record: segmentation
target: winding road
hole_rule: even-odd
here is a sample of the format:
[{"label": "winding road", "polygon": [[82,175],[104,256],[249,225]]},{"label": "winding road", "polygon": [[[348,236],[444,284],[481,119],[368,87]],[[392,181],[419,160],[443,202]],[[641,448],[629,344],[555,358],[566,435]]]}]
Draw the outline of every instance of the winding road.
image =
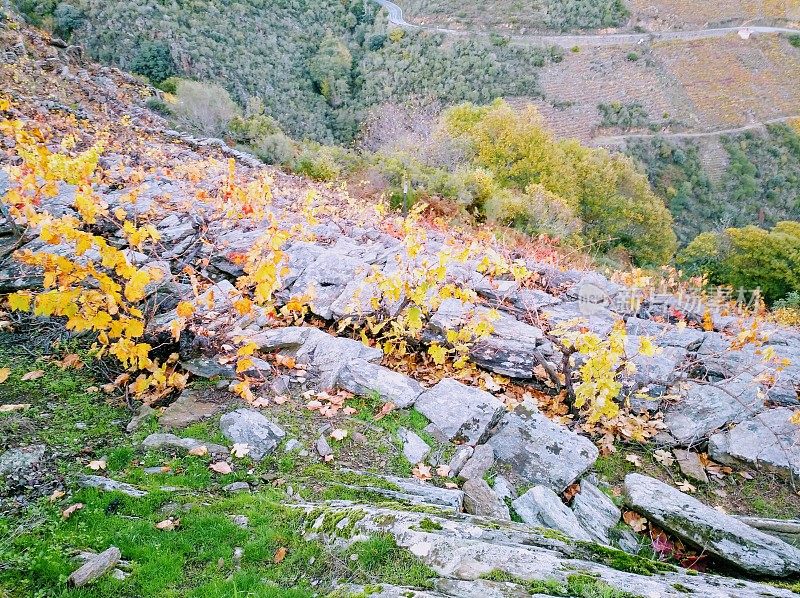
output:
[{"label": "winding road", "polygon": [[626,141],[638,139],[651,139],[657,137],[675,140],[685,140],[718,137],[724,135],[743,133],[750,131],[762,129],[768,125],[773,124],[784,123],[798,119],[800,119],[800,115],[773,118],[759,122],[733,128],[701,132],[663,133],[636,133],[614,136],[599,136],[592,139],[589,145],[598,146],[615,146],[624,144]]},{"label": "winding road", "polygon": [[[750,35],[783,33],[788,34],[800,34],[800,29],[765,26],[739,26],[681,31],[572,35],[514,35],[508,36],[512,41],[522,44],[555,45],[563,48],[604,46],[613,45],[634,45],[652,41],[669,40],[691,40],[721,37],[746,30]],[[431,26],[416,25],[405,20],[402,8],[390,0],[373,0],[384,8],[388,13],[390,23],[403,28],[413,30],[422,30],[452,35],[490,35],[490,33],[465,30],[460,30]]]}]

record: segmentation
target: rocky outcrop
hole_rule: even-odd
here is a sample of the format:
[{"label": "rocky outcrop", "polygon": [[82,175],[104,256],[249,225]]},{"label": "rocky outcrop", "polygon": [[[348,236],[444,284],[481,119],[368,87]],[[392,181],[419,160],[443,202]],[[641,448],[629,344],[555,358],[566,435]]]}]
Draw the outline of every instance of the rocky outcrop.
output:
[{"label": "rocky outcrop", "polygon": [[220,421],[220,428],[224,436],[234,443],[247,445],[249,450],[248,455],[253,459],[257,461],[272,453],[285,436],[284,430],[257,411],[250,409],[239,409],[223,415]]},{"label": "rocky outcrop", "polygon": [[490,428],[497,423],[504,411],[503,404],[492,395],[474,387],[467,386],[452,379],[444,379],[432,388],[420,395],[414,407],[431,421],[431,433],[446,441],[462,441],[471,445],[478,444],[486,437]]},{"label": "rocky outcrop", "polygon": [[625,501],[628,506],[646,516],[660,527],[673,533],[684,540],[709,552],[720,559],[752,574],[777,577],[783,577],[800,573],[800,550],[749,526],[702,503],[696,499],[658,480],[639,474],[628,474],[625,479]]},{"label": "rocky outcrop", "polygon": [[523,521],[530,525],[543,527],[558,530],[572,539],[589,541],[593,538],[583,529],[576,516],[561,500],[555,492],[543,486],[535,486],[512,502],[513,508]]},{"label": "rocky outcrop", "polygon": [[[691,595],[713,598],[762,598],[767,595],[777,598],[791,598],[791,591],[763,584],[700,573],[691,575],[673,566],[627,555],[613,549],[550,534],[524,525],[465,515],[410,512],[350,503],[299,506],[306,512],[307,538],[318,538],[342,545],[376,534],[390,534],[400,546],[411,552],[440,577],[432,582],[439,595],[462,598],[477,596],[530,596],[526,582],[547,582],[550,588],[559,588],[562,595],[571,595],[566,589],[570,577],[579,576],[596,590],[596,595],[612,595],[626,593],[631,595],[676,598]],[[500,583],[480,578],[498,576],[506,580]],[[636,574],[631,569],[659,574]],[[327,518],[338,523],[334,526],[326,523]]]},{"label": "rocky outcrop", "polygon": [[713,435],[709,441],[709,455],[716,461],[731,465],[744,465],[762,467],[789,475],[800,477],[800,425],[790,422],[795,411],[787,408],[770,409],[743,421],[728,431]]},{"label": "rocky outcrop", "polygon": [[508,469],[509,479],[518,485],[544,485],[557,492],[561,492],[594,464],[599,454],[598,449],[587,439],[552,421],[529,405],[524,404],[511,413],[506,414],[498,427],[498,431],[487,441],[493,449],[499,467]]}]

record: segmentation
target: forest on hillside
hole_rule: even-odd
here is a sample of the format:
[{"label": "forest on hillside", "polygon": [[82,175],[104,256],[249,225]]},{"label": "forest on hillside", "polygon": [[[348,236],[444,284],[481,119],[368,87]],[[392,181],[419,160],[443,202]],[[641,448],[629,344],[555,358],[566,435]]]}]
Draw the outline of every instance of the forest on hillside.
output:
[{"label": "forest on hillside", "polygon": [[267,111],[291,137],[329,143],[348,143],[354,138],[367,108],[390,99],[400,102],[415,96],[450,104],[465,101],[485,103],[502,96],[540,96],[535,71],[550,59],[560,59],[560,52],[543,49],[514,47],[482,38],[450,40],[436,35],[388,30],[386,20],[376,4],[359,0],[245,0],[218,2],[177,2],[117,0],[55,3],[48,0],[21,0],[35,19],[54,21],[53,29],[85,45],[92,58],[149,76],[156,83],[172,75],[220,83],[242,106],[250,96],[260,97]]},{"label": "forest on hillside", "polygon": [[719,180],[712,181],[702,163],[698,146],[690,142],[676,142],[659,137],[648,140],[638,140],[628,145],[627,153],[642,164],[656,193],[663,197],[675,219],[676,231],[681,242],[686,244],[701,232],[751,225],[771,227],[782,220],[800,220],[800,133],[788,124],[769,125],[764,133],[750,132],[722,138],[723,145],[728,155],[728,165]]}]

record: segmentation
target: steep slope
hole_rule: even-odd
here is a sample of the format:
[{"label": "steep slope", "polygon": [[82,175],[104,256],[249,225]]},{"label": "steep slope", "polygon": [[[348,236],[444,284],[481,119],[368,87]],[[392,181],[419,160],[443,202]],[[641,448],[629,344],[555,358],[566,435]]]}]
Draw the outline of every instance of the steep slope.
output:
[{"label": "steep slope", "polygon": [[[263,596],[364,595],[564,595],[629,597],[633,595],[790,596],[792,591],[762,581],[779,577],[789,587],[800,575],[800,550],[653,478],[616,472],[599,458],[623,449],[646,470],[731,511],[754,511],[736,501],[746,494],[741,479],[771,486],[790,517],[798,513],[798,497],[779,476],[800,475],[797,418],[800,342],[797,331],[737,317],[725,306],[654,288],[633,275],[623,285],[594,272],[560,269],[529,245],[513,246],[478,228],[450,229],[446,219],[420,208],[404,219],[335,185],[321,185],[271,169],[217,141],[165,130],[163,121],[139,106],[154,90],[119,71],[83,62],[77,50],[13,23],[2,24],[2,207],[0,286],[3,297],[0,368],[2,524],[0,584],[12,596],[61,591],[75,553],[88,564],[69,584],[102,574],[83,595],[224,596],[244,591]],[[725,575],[698,573],[700,562]]]}]

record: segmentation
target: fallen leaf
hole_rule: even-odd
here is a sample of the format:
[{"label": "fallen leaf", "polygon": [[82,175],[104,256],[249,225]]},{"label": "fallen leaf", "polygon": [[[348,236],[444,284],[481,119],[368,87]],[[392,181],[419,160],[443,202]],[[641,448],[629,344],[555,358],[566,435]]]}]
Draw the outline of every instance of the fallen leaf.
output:
[{"label": "fallen leaf", "polygon": [[445,477],[449,476],[450,472],[450,466],[447,464],[441,464],[437,467],[436,472],[438,476]]},{"label": "fallen leaf", "polygon": [[347,437],[348,433],[347,430],[341,429],[334,429],[329,436],[335,440],[340,441]]},{"label": "fallen leaf", "polygon": [[374,418],[375,421],[379,421],[389,413],[395,409],[395,404],[391,402],[386,402],[381,408]]},{"label": "fallen leaf", "polygon": [[481,379],[484,383],[486,390],[490,392],[498,392],[502,390],[502,386],[496,383],[495,379],[494,379],[489,372],[485,372],[481,375]]},{"label": "fallen leaf", "polygon": [[11,372],[10,368],[0,368],[0,383],[2,383],[6,381],[9,377]]},{"label": "fallen leaf", "polygon": [[296,365],[296,361],[294,357],[290,357],[284,356],[280,354],[275,354],[275,360],[277,364],[291,369],[295,369]]},{"label": "fallen leaf", "polygon": [[106,460],[101,459],[99,460],[92,460],[88,463],[87,467],[95,471],[101,470],[105,470],[107,466]]},{"label": "fallen leaf", "polygon": [[209,469],[217,473],[222,474],[228,474],[232,472],[231,466],[227,462],[222,461],[214,463],[209,465]]},{"label": "fallen leaf", "polygon": [[248,444],[244,443],[235,443],[232,447],[231,452],[234,456],[238,458],[242,458],[250,453],[250,448]]},{"label": "fallen leaf", "polygon": [[259,397],[253,401],[252,405],[255,407],[260,408],[269,406],[270,403],[268,398],[264,397]]},{"label": "fallen leaf", "polygon": [[418,479],[423,481],[432,479],[431,466],[427,465],[423,463],[418,463],[414,468],[412,472],[413,476]]},{"label": "fallen leaf", "polygon": [[35,370],[29,372],[25,374],[21,377],[21,381],[28,381],[35,380],[44,376],[45,372],[42,370]]},{"label": "fallen leaf", "polygon": [[306,408],[309,410],[318,410],[322,408],[323,406],[322,402],[321,402],[317,400],[312,400],[306,404]]},{"label": "fallen leaf", "polygon": [[658,462],[668,467],[675,463],[675,459],[672,454],[667,451],[663,449],[656,449],[653,454],[653,458]]},{"label": "fallen leaf", "polygon": [[0,405],[0,413],[7,413],[17,411],[21,411],[30,408],[31,404],[24,403],[22,404],[12,404]]},{"label": "fallen leaf", "polygon": [[580,484],[574,483],[567,487],[563,494],[564,498],[566,502],[570,502],[576,495],[580,493]]},{"label": "fallen leaf", "polygon": [[196,446],[189,450],[187,454],[191,456],[204,456],[208,454],[208,448],[204,445],[199,445],[201,446]]},{"label": "fallen leaf", "polygon": [[78,369],[82,368],[84,364],[81,360],[79,355],[72,353],[64,356],[62,360],[57,363],[61,369],[65,369],[69,368]]},{"label": "fallen leaf", "polygon": [[447,482],[443,485],[447,488],[450,489],[458,489],[458,484],[457,484],[453,482]]},{"label": "fallen leaf", "polygon": [[83,503],[76,503],[71,505],[62,511],[62,518],[67,519],[72,516],[73,513],[80,509],[84,507]]},{"label": "fallen leaf", "polygon": [[647,520],[634,511],[627,511],[623,513],[623,521],[632,528],[635,532],[640,532],[644,531],[647,527]]},{"label": "fallen leaf", "polygon": [[53,492],[48,499],[50,503],[54,502],[65,495],[65,492],[61,490],[57,489],[53,491]]},{"label": "fallen leaf", "polygon": [[273,401],[278,405],[282,405],[289,401],[288,397],[284,395],[278,395],[273,398]]},{"label": "fallen leaf", "polygon": [[281,563],[285,558],[288,551],[286,547],[280,547],[276,552],[273,559],[275,564]]},{"label": "fallen leaf", "polygon": [[334,460],[334,456],[333,454],[329,454],[324,456],[324,462],[331,462]]},{"label": "fallen leaf", "polygon": [[342,413],[349,416],[354,414],[358,412],[355,408],[348,406],[342,409]]},{"label": "fallen leaf", "polygon": [[635,454],[630,454],[626,455],[625,460],[633,464],[637,467],[642,467],[642,460],[640,456]]},{"label": "fallen leaf", "polygon": [[170,531],[174,529],[180,525],[180,520],[176,519],[168,518],[156,524],[156,528],[160,530]]},{"label": "fallen leaf", "polygon": [[678,481],[677,486],[682,492],[693,493],[698,489],[686,480],[683,480],[679,482]]}]

